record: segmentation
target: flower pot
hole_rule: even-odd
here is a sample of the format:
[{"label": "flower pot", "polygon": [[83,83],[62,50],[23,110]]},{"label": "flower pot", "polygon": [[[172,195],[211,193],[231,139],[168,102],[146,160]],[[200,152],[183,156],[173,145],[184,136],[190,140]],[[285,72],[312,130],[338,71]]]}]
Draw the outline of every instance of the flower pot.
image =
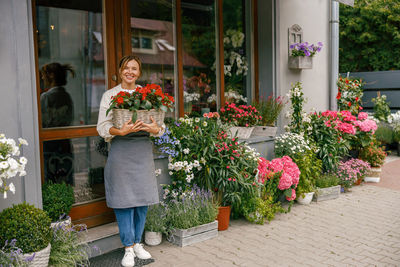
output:
[{"label": "flower pot", "polygon": [[380,176],[382,169],[379,167],[371,167],[371,170],[364,179],[365,182],[372,182],[376,183],[380,182]]},{"label": "flower pot", "polygon": [[237,127],[236,126],[229,128],[230,136],[230,137],[234,137],[235,136],[241,139],[246,139],[250,138],[251,135],[253,130],[254,130],[254,127]]},{"label": "flower pot", "polygon": [[231,208],[230,206],[221,206],[223,207],[219,207],[219,211],[217,216],[218,226],[218,231],[223,231],[228,229],[229,225],[230,216]]},{"label": "flower pot", "polygon": [[303,198],[300,194],[296,199],[299,204],[304,205],[309,205],[311,202],[313,198],[314,192],[310,192],[308,193],[304,193],[304,197]]},{"label": "flower pot", "polygon": [[360,185],[362,181],[362,178],[358,178],[353,184],[354,185]]},{"label": "flower pot", "polygon": [[219,221],[213,221],[213,222],[201,225],[196,226],[188,229],[174,229],[169,239],[169,241],[176,245],[183,247],[189,245],[207,240],[218,236],[218,227]]},{"label": "flower pot", "polygon": [[275,137],[278,128],[277,127],[265,126],[255,126],[253,131],[251,135],[253,137],[263,136],[266,137]]},{"label": "flower pot", "polygon": [[[136,120],[141,120],[145,123],[151,123],[150,117],[152,116],[157,123],[158,125],[162,125],[164,121],[165,113],[164,111],[152,109],[150,110],[137,110],[136,113]],[[113,109],[113,113],[112,121],[115,128],[120,129],[123,125],[125,123],[131,119],[132,119],[134,115],[134,111],[131,111],[127,109]]]},{"label": "flower pot", "polygon": [[49,243],[47,247],[37,252],[35,252],[27,254],[23,254],[23,257],[26,259],[30,259],[35,253],[33,260],[29,263],[29,267],[44,267],[48,266],[51,248],[51,244]]},{"label": "flower pot", "polygon": [[154,246],[159,245],[162,241],[162,233],[160,232],[154,232],[146,231],[145,234],[145,243],[150,246]]},{"label": "flower pot", "polygon": [[65,227],[67,228],[71,226],[72,222],[71,223],[71,218],[68,216],[69,217],[61,221],[53,222],[51,223],[50,227],[53,228],[58,228]]},{"label": "flower pot", "polygon": [[301,56],[295,57],[289,56],[288,63],[289,68],[291,69],[295,69],[299,70],[304,69],[311,69],[312,67],[312,57]]},{"label": "flower pot", "polygon": [[317,188],[316,192],[314,195],[314,196],[313,200],[317,202],[332,199],[338,198],[341,192],[341,186],[339,185],[335,186],[333,186],[325,188]]}]

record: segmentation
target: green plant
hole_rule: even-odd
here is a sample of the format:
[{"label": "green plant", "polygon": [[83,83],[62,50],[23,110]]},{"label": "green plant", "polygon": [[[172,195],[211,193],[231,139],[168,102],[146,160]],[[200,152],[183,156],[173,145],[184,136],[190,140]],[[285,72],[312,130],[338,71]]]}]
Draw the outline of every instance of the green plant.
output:
[{"label": "green plant", "polygon": [[340,180],[338,176],[332,173],[333,174],[328,174],[326,173],[316,177],[315,182],[315,186],[318,188],[325,188],[334,186],[338,185]]},{"label": "green plant", "polygon": [[262,117],[261,122],[260,120],[259,125],[270,126],[274,126],[277,119],[283,108],[285,104],[283,98],[279,96],[280,97],[274,98],[273,96],[269,96],[266,100],[262,99],[257,102],[255,100],[252,104],[260,113]]},{"label": "green plant", "polygon": [[72,186],[68,185],[65,183],[53,183],[49,181],[44,184],[42,188],[43,209],[48,215],[51,219],[53,223],[54,222],[60,219],[63,214],[68,215],[74,202],[74,192]]},{"label": "green plant", "polygon": [[264,199],[260,197],[254,197],[247,200],[244,200],[241,206],[241,212],[245,218],[249,221],[253,223],[260,224],[264,224],[266,219],[269,221],[273,220],[277,212],[284,212],[280,202],[274,203],[273,199],[272,197],[268,197]]},{"label": "green plant", "polygon": [[375,132],[375,136],[377,141],[381,142],[383,144],[389,144],[393,143],[393,138],[394,132],[391,127],[384,125],[380,124]]},{"label": "green plant", "polygon": [[337,83],[338,89],[338,93],[336,97],[339,111],[347,110],[350,111],[353,115],[358,114],[361,109],[362,109],[361,104],[362,104],[361,100],[363,95],[362,85],[362,81],[357,79],[339,77]]},{"label": "green plant", "polygon": [[370,146],[365,148],[364,148],[360,151],[359,158],[367,162],[373,167],[378,167],[382,166],[387,155],[380,147],[376,146]]},{"label": "green plant", "polygon": [[372,98],[372,100],[371,100],[374,104],[374,108],[373,106],[374,112],[374,118],[378,119],[379,121],[388,122],[388,119],[391,113],[389,105],[387,101],[386,100],[386,95],[382,95],[382,97],[379,92],[378,95],[376,98]]},{"label": "green plant", "polygon": [[304,135],[295,133],[288,132],[288,133],[283,134],[278,136],[275,140],[275,147],[274,149],[276,158],[277,157],[281,157],[286,155],[292,158],[293,158],[293,156],[299,153],[303,153],[309,150],[311,150],[311,146],[308,140],[304,138]]},{"label": "green plant", "polygon": [[0,266],[5,266],[3,267],[10,266],[21,267],[25,267],[29,266],[29,261],[24,258],[22,252],[20,248],[16,247],[16,239],[14,239],[10,241],[11,242],[6,241],[3,247],[0,248]]},{"label": "green plant", "polygon": [[166,234],[168,234],[168,224],[167,211],[165,206],[161,204],[157,204],[155,205],[149,206],[146,219],[145,227],[145,231],[156,232],[160,232]]},{"label": "green plant", "polygon": [[84,236],[87,231],[86,229],[86,225],[74,225],[73,227],[64,225],[60,225],[62,226],[52,228],[51,250],[50,254],[49,265],[54,267],[73,266],[89,266],[89,258],[91,250],[89,246],[85,240]]},{"label": "green plant", "polygon": [[44,211],[26,203],[22,203],[3,210],[0,214],[0,244],[4,244],[6,240],[12,241],[10,240],[16,239],[16,246],[22,249],[24,253],[30,253],[41,250],[47,247],[50,241],[51,237],[50,223],[51,223],[50,219]]},{"label": "green plant", "polygon": [[394,126],[393,131],[393,139],[396,143],[400,143],[400,124],[398,124]]},{"label": "green plant", "polygon": [[296,82],[292,87],[289,92],[290,96],[291,106],[291,121],[289,125],[290,132],[299,133],[303,132],[304,128],[303,121],[303,105],[305,101],[304,96],[304,94],[302,90],[302,86],[300,82]]},{"label": "green plant", "polygon": [[303,153],[299,153],[293,156],[293,160],[297,165],[300,171],[300,175],[299,182],[296,189],[296,196],[304,196],[305,193],[309,193],[314,191],[315,185],[315,179],[320,176],[322,169],[322,161],[316,157],[318,156],[310,149]]}]

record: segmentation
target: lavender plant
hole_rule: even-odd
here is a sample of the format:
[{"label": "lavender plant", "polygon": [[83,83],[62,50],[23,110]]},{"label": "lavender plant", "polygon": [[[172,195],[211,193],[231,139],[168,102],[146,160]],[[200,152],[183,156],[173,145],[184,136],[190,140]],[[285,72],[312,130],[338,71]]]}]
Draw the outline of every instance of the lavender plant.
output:
[{"label": "lavender plant", "polygon": [[0,250],[0,266],[4,267],[9,266],[22,267],[29,266],[29,262],[31,262],[36,254],[31,255],[33,256],[29,258],[24,258],[23,253],[22,255],[22,250],[16,246],[17,239],[14,239],[9,242],[10,241],[6,240],[4,245]]}]

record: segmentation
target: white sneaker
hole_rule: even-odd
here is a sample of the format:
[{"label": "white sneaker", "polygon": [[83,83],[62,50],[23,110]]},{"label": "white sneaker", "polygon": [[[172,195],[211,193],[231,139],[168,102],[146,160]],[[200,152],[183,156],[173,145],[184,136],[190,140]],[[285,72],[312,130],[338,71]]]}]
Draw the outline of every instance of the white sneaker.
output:
[{"label": "white sneaker", "polygon": [[138,243],[134,245],[133,250],[136,255],[139,259],[149,259],[151,258],[151,254],[145,250],[144,251],[143,244]]},{"label": "white sneaker", "polygon": [[125,254],[121,262],[122,266],[127,267],[133,267],[135,264],[135,260],[134,262],[135,255],[134,250],[131,246],[130,248],[125,248]]}]

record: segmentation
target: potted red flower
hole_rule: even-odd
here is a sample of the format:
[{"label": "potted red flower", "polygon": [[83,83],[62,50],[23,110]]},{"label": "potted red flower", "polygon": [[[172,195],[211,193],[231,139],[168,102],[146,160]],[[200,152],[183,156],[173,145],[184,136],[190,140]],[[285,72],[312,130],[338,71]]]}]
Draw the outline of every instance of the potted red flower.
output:
[{"label": "potted red flower", "polygon": [[148,84],[144,87],[139,87],[131,93],[123,91],[112,97],[110,106],[106,114],[113,110],[113,122],[115,127],[118,128],[122,127],[123,123],[130,119],[134,122],[139,119],[146,123],[151,123],[150,117],[152,116],[160,126],[162,124],[165,116],[165,112],[169,111],[173,111],[174,103],[174,98],[166,93],[164,94],[160,86],[156,84]]}]

